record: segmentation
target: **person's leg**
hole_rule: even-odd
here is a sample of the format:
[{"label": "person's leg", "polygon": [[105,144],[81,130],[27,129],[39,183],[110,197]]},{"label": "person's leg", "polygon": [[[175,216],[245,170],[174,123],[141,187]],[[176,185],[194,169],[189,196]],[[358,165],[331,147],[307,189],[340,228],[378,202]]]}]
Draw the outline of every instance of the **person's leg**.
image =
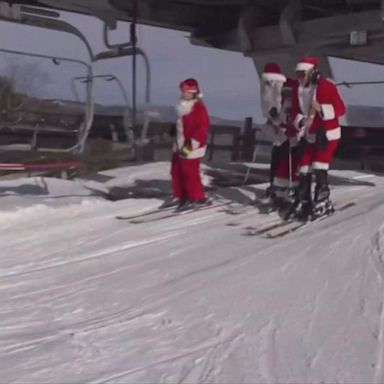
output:
[{"label": "person's leg", "polygon": [[269,175],[269,186],[266,192],[267,197],[272,197],[273,199],[274,191],[274,184],[273,184],[277,169],[279,165],[280,160],[281,146],[279,146],[273,145],[272,148],[271,153],[271,157]]},{"label": "person's leg", "polygon": [[299,185],[297,191],[296,202],[297,208],[298,206],[297,217],[305,219],[310,215],[312,208],[312,169],[314,150],[314,144],[308,143],[305,148],[301,159],[299,165]]},{"label": "person's leg", "polygon": [[172,158],[171,169],[171,177],[172,185],[173,197],[180,200],[181,201],[186,199],[187,198],[183,180],[182,163],[183,159],[180,158],[178,154],[174,153]]},{"label": "person's leg", "polygon": [[290,164],[290,169],[289,176],[290,184],[291,192],[290,190],[291,197],[295,195],[298,187],[299,181],[299,164],[301,159],[299,155],[299,148],[296,146],[292,146],[290,152],[291,159]]},{"label": "person's leg", "polygon": [[316,169],[314,172],[316,180],[315,192],[314,197],[314,202],[315,204],[321,202],[329,200],[330,192],[330,191],[328,183],[328,170]]},{"label": "person's leg", "polygon": [[291,190],[297,187],[298,183],[297,176],[297,163],[295,153],[291,153],[291,149],[287,140],[287,145],[284,146],[281,151],[278,165],[276,168],[275,177],[273,183],[275,191],[277,205],[281,206],[292,203],[291,194]]},{"label": "person's leg", "polygon": [[187,199],[191,202],[201,202],[205,201],[205,193],[200,174],[200,165],[201,159],[182,159],[182,168],[184,185]]},{"label": "person's leg", "polygon": [[332,162],[334,154],[339,144],[339,139],[334,141],[329,141],[326,148],[316,148],[314,155],[313,167],[316,178],[316,183],[314,201],[316,203],[320,203],[324,201],[329,201],[330,191],[328,183],[328,172],[331,161]]}]

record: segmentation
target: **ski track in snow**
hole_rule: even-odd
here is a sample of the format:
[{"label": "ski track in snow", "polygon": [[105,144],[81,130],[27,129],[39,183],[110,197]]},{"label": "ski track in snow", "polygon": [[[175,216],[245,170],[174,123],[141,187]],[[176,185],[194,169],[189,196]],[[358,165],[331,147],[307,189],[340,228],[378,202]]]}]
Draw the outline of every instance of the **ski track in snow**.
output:
[{"label": "ski track in snow", "polygon": [[157,366],[168,364],[176,364],[187,357],[187,361],[182,361],[179,371],[176,375],[164,375],[161,380],[162,383],[208,383],[212,382],[218,373],[219,362],[226,356],[232,345],[242,338],[242,334],[227,334],[221,329],[216,332],[216,338],[203,341],[189,349],[163,359],[158,360],[149,365],[140,366],[136,368],[110,375],[106,375],[99,379],[90,382],[90,384],[100,384],[116,382],[122,378],[122,383],[132,375],[142,371],[147,371]]},{"label": "ski track in snow", "polygon": [[[379,329],[377,333],[377,339],[378,343],[376,364],[375,365],[375,384],[380,384],[384,382],[384,293],[383,298],[381,302],[379,310],[380,318],[379,325]],[[384,292],[384,226],[382,226],[377,233],[376,233],[372,242],[372,249],[370,253],[372,261],[376,270],[382,286],[382,292]]]},{"label": "ski track in snow", "polygon": [[[173,383],[252,382],[273,384],[278,383],[335,382],[346,383],[368,381],[379,384],[384,382],[384,258],[384,227],[380,228],[371,243],[359,230],[366,216],[382,208],[383,200],[377,192],[354,186],[352,191],[365,191],[357,206],[324,221],[312,224],[296,233],[274,241],[242,235],[243,226],[257,224],[276,217],[260,215],[253,209],[233,219],[220,209],[197,212],[143,225],[115,221],[116,205],[99,203],[92,207],[82,207],[79,212],[61,209],[51,212],[47,219],[42,208],[38,220],[45,225],[38,237],[30,224],[31,218],[13,216],[2,228],[6,254],[0,260],[0,366],[6,382],[58,382],[66,373],[68,382],[107,383],[150,382]],[[350,245],[353,258],[339,251]],[[353,254],[353,248],[364,247],[366,254]],[[362,356],[358,356],[358,343],[365,340]],[[12,234],[16,226],[24,232],[21,238]],[[377,217],[370,228],[376,230],[382,222]],[[345,324],[337,319],[339,309],[345,317]],[[372,367],[365,366],[372,356]],[[373,344],[376,354],[369,355]],[[111,206],[107,211],[96,208]],[[366,264],[370,260],[373,270]],[[236,226],[225,225],[235,222]]]}]

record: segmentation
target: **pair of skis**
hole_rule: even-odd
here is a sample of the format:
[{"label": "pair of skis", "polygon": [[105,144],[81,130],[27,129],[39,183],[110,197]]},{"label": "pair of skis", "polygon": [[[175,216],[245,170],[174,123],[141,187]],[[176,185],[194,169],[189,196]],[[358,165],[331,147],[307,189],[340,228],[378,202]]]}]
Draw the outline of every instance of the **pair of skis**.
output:
[{"label": "pair of skis", "polygon": [[212,201],[210,204],[204,205],[194,209],[193,208],[182,210],[178,210],[174,207],[160,208],[140,214],[128,216],[117,216],[116,218],[120,220],[125,220],[132,224],[140,224],[159,221],[162,220],[183,215],[207,210],[222,207],[229,204],[228,202],[216,201]]},{"label": "pair of skis", "polygon": [[333,211],[307,221],[299,221],[295,219],[283,220],[281,219],[260,227],[247,227],[247,235],[252,236],[258,235],[266,238],[273,239],[282,237],[298,230],[303,227],[315,222],[321,221],[339,212],[341,212],[357,204],[353,201],[351,201],[335,207]]},{"label": "pair of skis", "polygon": [[[247,206],[235,207],[228,202],[218,201],[214,201],[209,205],[202,206],[197,209],[192,209],[177,211],[175,207],[159,208],[136,215],[126,216],[116,216],[117,219],[127,221],[132,224],[140,224],[154,222],[187,214],[195,213],[212,209],[223,207],[223,211],[230,214],[241,215],[250,211]],[[303,227],[308,225],[311,223],[323,220],[337,213],[356,205],[355,201],[351,201],[338,206],[336,205],[333,212],[330,212],[308,221],[299,221],[295,219],[284,220],[280,218],[258,226],[246,227],[248,237],[257,235],[266,238],[273,239],[282,237],[298,230]]]}]

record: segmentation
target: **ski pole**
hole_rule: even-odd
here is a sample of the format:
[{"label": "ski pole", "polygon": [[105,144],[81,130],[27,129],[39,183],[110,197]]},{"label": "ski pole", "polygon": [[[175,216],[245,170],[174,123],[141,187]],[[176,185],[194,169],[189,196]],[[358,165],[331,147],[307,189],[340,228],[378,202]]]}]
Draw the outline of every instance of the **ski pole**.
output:
[{"label": "ski pole", "polygon": [[290,140],[288,137],[288,145],[289,155],[288,153],[289,161],[289,191],[290,195],[292,191],[292,163],[291,146]]},{"label": "ski pole", "polygon": [[[255,147],[253,152],[252,163],[255,163],[257,155],[259,144],[257,143]],[[243,183],[242,185],[244,186],[248,180],[250,173],[251,168],[249,166],[246,172],[246,173],[246,174],[244,178]]]}]

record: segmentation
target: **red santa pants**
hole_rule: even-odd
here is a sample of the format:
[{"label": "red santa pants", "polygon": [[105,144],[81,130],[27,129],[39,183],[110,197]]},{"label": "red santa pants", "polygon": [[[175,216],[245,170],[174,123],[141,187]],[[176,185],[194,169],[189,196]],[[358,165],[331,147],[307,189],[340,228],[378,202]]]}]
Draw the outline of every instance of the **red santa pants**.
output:
[{"label": "red santa pants", "polygon": [[172,184],[173,194],[175,198],[184,199],[191,201],[196,201],[205,199],[205,194],[200,175],[200,165],[201,159],[189,159],[181,158],[178,154],[174,153],[173,155],[171,168]]},{"label": "red santa pants", "polygon": [[[295,188],[298,184],[298,172],[299,159],[297,151],[297,147],[290,148],[287,144],[286,150],[281,154],[274,178],[273,184],[276,190],[276,197],[284,197],[289,188]],[[289,155],[289,151],[292,153]],[[290,160],[289,156],[292,158]]]},{"label": "red santa pants", "polygon": [[332,160],[339,143],[339,140],[333,140],[329,141],[327,147],[323,149],[318,148],[315,143],[308,143],[305,148],[303,156],[300,162],[299,169],[299,174],[305,174],[309,173],[313,170],[328,170],[330,164]]}]

